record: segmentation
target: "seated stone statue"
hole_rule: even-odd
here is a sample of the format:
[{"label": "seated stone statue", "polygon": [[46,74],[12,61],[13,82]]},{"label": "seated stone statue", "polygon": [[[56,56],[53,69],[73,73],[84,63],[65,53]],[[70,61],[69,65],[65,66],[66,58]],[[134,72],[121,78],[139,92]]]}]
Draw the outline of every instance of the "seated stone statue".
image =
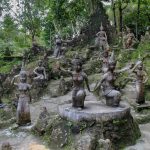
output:
[{"label": "seated stone statue", "polygon": [[[27,82],[27,75],[26,71],[22,70],[21,71],[21,72],[13,78],[11,83],[17,86],[19,92],[19,96],[18,96],[19,98],[17,108],[17,114],[16,118],[18,126],[19,125],[23,125],[30,124],[31,122],[30,112],[29,103],[31,100],[30,91],[31,87],[32,86],[25,82]],[[17,77],[19,77],[20,81],[19,83],[14,82]]]},{"label": "seated stone statue", "polygon": [[35,68],[33,72],[36,76],[35,78],[34,76],[34,80],[37,81],[45,80],[46,78],[46,72],[44,66],[43,68],[43,64],[42,60],[39,60],[38,63],[38,67]]},{"label": "seated stone statue", "polygon": [[103,50],[103,51],[108,49],[109,45],[108,46],[107,36],[106,32],[105,32],[103,27],[101,23],[100,31],[96,34],[97,37],[95,42],[96,46],[97,46],[101,49],[99,50]]},{"label": "seated stone statue", "polygon": [[110,59],[109,57],[108,65],[108,69],[104,74],[101,81],[99,82],[95,88],[95,90],[96,90],[101,87],[104,98],[105,96],[106,101],[106,105],[114,107],[118,107],[121,100],[121,95],[120,91],[116,89],[116,87],[115,82],[117,78],[117,74],[124,72],[130,69],[130,66],[120,70],[115,70],[116,66],[116,60],[115,62],[114,52],[112,52]]},{"label": "seated stone statue", "polygon": [[144,72],[143,65],[142,61],[138,61],[136,65],[135,65],[131,71],[131,72],[135,73],[136,77],[136,103],[139,104],[144,104],[145,102],[144,85],[147,81],[148,80],[148,76],[146,72],[145,70]]},{"label": "seated stone statue", "polygon": [[89,87],[87,75],[82,71],[82,64],[81,62],[77,62],[75,66],[74,67],[75,70],[73,72],[71,71],[67,71],[63,69],[60,68],[60,70],[66,72],[72,76],[73,82],[72,100],[72,107],[78,108],[80,109],[84,108],[84,102],[86,95],[85,89],[84,86],[84,82],[86,83],[88,90],[89,91],[90,91],[90,87]]}]

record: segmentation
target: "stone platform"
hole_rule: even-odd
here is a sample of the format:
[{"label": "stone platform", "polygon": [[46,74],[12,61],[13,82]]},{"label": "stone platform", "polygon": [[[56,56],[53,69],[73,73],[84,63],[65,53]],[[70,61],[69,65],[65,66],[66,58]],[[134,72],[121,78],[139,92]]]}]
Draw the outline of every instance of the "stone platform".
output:
[{"label": "stone platform", "polygon": [[122,104],[118,107],[110,107],[103,104],[99,101],[85,101],[85,108],[81,110],[79,110],[76,108],[72,108],[72,104],[68,104],[60,105],[58,109],[59,115],[63,118],[67,118],[65,119],[78,122],[83,121],[94,121],[99,122],[112,120],[116,119],[120,119],[125,116],[129,114],[130,114],[130,109],[128,105]]}]

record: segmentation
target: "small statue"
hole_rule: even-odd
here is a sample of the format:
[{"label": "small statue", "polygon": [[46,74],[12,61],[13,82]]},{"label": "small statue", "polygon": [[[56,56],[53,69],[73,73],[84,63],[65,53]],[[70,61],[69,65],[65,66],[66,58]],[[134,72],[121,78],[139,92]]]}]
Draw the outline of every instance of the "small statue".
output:
[{"label": "small statue", "polygon": [[62,47],[63,42],[66,42],[64,41],[63,41],[59,35],[56,35],[55,38],[55,49],[53,54],[53,58],[54,57],[58,58],[63,56],[64,55],[64,51],[67,49],[64,47]]},{"label": "small statue", "polygon": [[2,145],[1,150],[12,150],[12,147],[9,142],[3,142]]},{"label": "small statue", "polygon": [[65,95],[68,89],[66,85],[66,82],[63,76],[61,76],[59,84],[58,91],[60,94],[61,95]]},{"label": "small statue", "polygon": [[127,28],[127,33],[126,37],[125,48],[128,49],[133,49],[136,43],[137,43],[137,39],[135,38],[134,33],[132,33],[130,28]]},{"label": "small statue", "polygon": [[46,74],[45,67],[43,67],[43,63],[42,60],[39,60],[38,63],[38,67],[35,68],[34,71],[33,71],[36,76],[35,78],[34,76],[34,80],[37,81],[43,81],[47,78]]},{"label": "small statue", "polygon": [[144,84],[146,83],[148,79],[148,75],[147,74],[145,70],[144,72],[143,65],[142,61],[138,61],[131,71],[131,72],[135,73],[136,77],[136,95],[137,93],[136,98],[136,103],[139,104],[144,104],[145,102],[144,88]]},{"label": "small statue", "polygon": [[[29,103],[31,100],[30,92],[31,86],[31,85],[26,83],[27,81],[27,74],[25,70],[24,72],[23,68],[20,73],[13,78],[11,83],[17,86],[17,87],[19,91],[19,97],[17,109],[17,124],[20,125],[30,124],[31,122],[30,112]],[[20,81],[21,82],[17,83],[14,82],[17,77],[19,77]]]},{"label": "small statue", "polygon": [[95,35],[97,36],[96,41],[96,45],[98,45],[99,46],[102,51],[103,49],[103,51],[108,49],[109,46],[108,45],[106,31],[105,33],[102,23],[100,29],[100,31]]},{"label": "small statue", "polygon": [[73,72],[71,71],[67,71],[63,69],[59,68],[61,71],[66,72],[72,76],[73,82],[72,100],[72,107],[78,108],[80,109],[84,108],[84,102],[86,95],[86,93],[84,87],[84,82],[85,82],[88,89],[88,91],[90,91],[90,87],[89,87],[87,75],[82,71],[82,64],[81,62],[77,62],[75,66],[74,67],[75,70]]},{"label": "small statue", "polygon": [[48,112],[46,107],[42,107],[41,110],[40,115],[39,113],[39,117],[35,126],[34,127],[35,132],[36,131],[41,135],[43,135],[45,133],[46,129],[46,128],[48,125],[48,123],[50,115]]}]

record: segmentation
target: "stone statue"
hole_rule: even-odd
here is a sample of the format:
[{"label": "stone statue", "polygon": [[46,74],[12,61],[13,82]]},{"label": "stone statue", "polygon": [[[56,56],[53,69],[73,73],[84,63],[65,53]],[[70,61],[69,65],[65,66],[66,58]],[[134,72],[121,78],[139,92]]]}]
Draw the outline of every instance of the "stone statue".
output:
[{"label": "stone statue", "polygon": [[126,37],[125,48],[128,49],[134,49],[135,44],[137,43],[137,39],[135,38],[134,33],[132,33],[130,28],[127,28],[127,33]]},{"label": "stone statue", "polygon": [[115,82],[117,78],[117,74],[124,72],[130,69],[131,65],[127,67],[120,70],[115,70],[116,66],[116,62],[114,54],[114,52],[112,52],[110,59],[109,57],[108,65],[108,69],[104,74],[101,81],[96,85],[95,90],[96,90],[101,87],[102,91],[103,94],[106,100],[106,105],[114,107],[118,107],[121,100],[121,95],[120,90],[119,92],[116,88]]},{"label": "stone statue", "polygon": [[90,90],[90,89],[87,76],[82,70],[82,64],[81,62],[77,62],[75,66],[74,67],[75,70],[73,72],[71,71],[67,71],[63,69],[60,68],[61,71],[66,72],[72,76],[73,82],[72,100],[72,107],[78,108],[80,109],[84,108],[84,102],[86,95],[85,89],[84,86],[84,82],[85,82],[89,92]]},{"label": "stone statue", "polygon": [[34,130],[36,131],[41,135],[43,135],[45,133],[46,129],[46,128],[48,125],[49,120],[50,118],[50,114],[48,112],[46,107],[42,107],[41,110],[40,115],[39,113],[39,117],[36,124],[35,123]]},{"label": "stone statue", "polygon": [[58,91],[60,94],[61,95],[65,95],[68,89],[66,83],[66,82],[63,76],[61,76],[59,84]]},{"label": "stone statue", "polygon": [[53,57],[60,58],[58,57],[63,57],[64,55],[64,51],[67,49],[64,47],[62,47],[62,44],[66,42],[64,41],[63,41],[59,35],[56,35],[55,38],[55,49],[53,55]]},{"label": "stone statue", "polygon": [[96,45],[98,45],[101,50],[107,50],[108,46],[107,38],[106,31],[105,33],[102,23],[100,29],[100,31],[95,35],[97,36],[96,41]]},{"label": "stone statue", "polygon": [[40,80],[44,81],[47,77],[46,74],[45,67],[43,67],[43,63],[42,60],[39,60],[38,63],[38,67],[35,68],[34,71],[33,71],[36,76],[35,78],[34,76],[34,80],[37,81],[42,81]]},{"label": "stone statue", "polygon": [[[11,83],[17,86],[17,87],[19,91],[19,97],[17,109],[17,118],[16,116],[17,124],[20,125],[24,125],[29,124],[31,123],[30,112],[29,103],[31,100],[30,91],[31,87],[32,86],[25,82],[27,82],[27,74],[25,70],[24,72],[23,68],[18,75],[17,75],[13,78]],[[18,83],[16,83],[15,80],[18,76],[20,80],[20,82]]]},{"label": "stone statue", "polygon": [[1,150],[12,150],[12,147],[9,142],[3,142],[2,145]]},{"label": "stone statue", "polygon": [[144,88],[144,84],[146,83],[148,79],[148,75],[147,74],[145,70],[144,72],[143,65],[142,61],[138,61],[131,71],[131,72],[135,73],[136,77],[136,103],[139,104],[144,104],[145,102]]}]

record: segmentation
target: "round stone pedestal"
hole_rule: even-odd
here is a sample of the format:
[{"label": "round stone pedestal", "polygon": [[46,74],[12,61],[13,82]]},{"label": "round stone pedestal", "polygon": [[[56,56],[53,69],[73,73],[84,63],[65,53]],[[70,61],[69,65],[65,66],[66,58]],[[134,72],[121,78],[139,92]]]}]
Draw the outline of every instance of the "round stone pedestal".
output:
[{"label": "round stone pedestal", "polygon": [[86,101],[84,105],[85,105],[84,109],[79,110],[78,108],[74,108],[73,109],[72,104],[67,104],[59,106],[58,111],[59,111],[59,115],[63,118],[65,118],[69,120],[78,122],[83,121],[94,121],[98,122],[107,121],[115,119],[118,119],[123,117],[127,115],[128,114],[130,114],[130,110],[129,106],[128,106],[124,104],[123,106],[123,104],[118,107],[111,107],[104,105],[106,104],[101,104],[101,102],[95,101]]}]

